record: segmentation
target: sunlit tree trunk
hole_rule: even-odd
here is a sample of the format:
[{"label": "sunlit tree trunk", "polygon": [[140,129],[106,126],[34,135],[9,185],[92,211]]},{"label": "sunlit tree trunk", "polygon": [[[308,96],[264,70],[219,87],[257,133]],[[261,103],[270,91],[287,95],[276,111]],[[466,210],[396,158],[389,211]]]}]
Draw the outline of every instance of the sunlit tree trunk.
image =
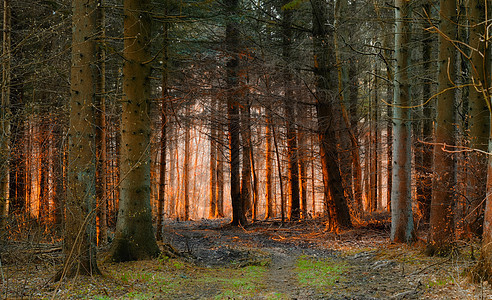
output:
[{"label": "sunlit tree trunk", "polygon": [[335,57],[333,51],[333,29],[328,26],[328,4],[320,0],[314,0],[311,2],[313,9],[313,31],[314,53],[314,73],[316,77],[316,101],[318,130],[324,187],[324,192],[326,204],[326,209],[329,219],[328,230],[336,230],[340,227],[351,227],[352,225],[348,207],[344,193],[338,160],[337,144],[333,121],[334,105],[336,103],[337,91],[337,78]]},{"label": "sunlit tree trunk", "polygon": [[11,57],[10,50],[10,27],[11,22],[10,7],[10,0],[3,0],[3,30],[2,53],[2,61],[3,59],[2,70],[1,103],[0,110],[0,232],[5,227],[9,209],[9,205],[10,159],[10,90],[10,61]]},{"label": "sunlit tree trunk", "polygon": [[[484,42],[485,22],[486,18],[485,14],[486,10],[485,1],[481,0],[471,0],[469,3],[469,13],[470,31],[469,44],[472,48],[477,50],[471,52],[471,74],[473,82],[476,86],[469,88],[469,125],[470,147],[484,151],[487,151],[490,122],[489,111],[487,107],[487,103],[484,99],[490,86],[490,49],[485,45],[491,41]],[[469,164],[473,170],[467,174],[467,197],[471,203],[465,214],[466,218],[467,229],[472,233],[480,235],[482,232],[482,224],[485,202],[487,167],[486,169],[487,158],[484,154],[476,152],[469,152]],[[488,6],[489,12],[492,7]]]},{"label": "sunlit tree trunk", "polygon": [[238,76],[239,60],[238,54],[239,48],[239,25],[236,19],[239,7],[239,0],[225,0],[225,12],[227,17],[226,30],[226,35],[225,40],[227,53],[229,57],[226,66],[226,88],[227,106],[229,142],[230,154],[230,187],[232,207],[232,225],[239,225],[246,224],[247,222],[241,199],[240,168],[240,125],[238,91],[239,80]]},{"label": "sunlit tree trunk", "polygon": [[454,145],[455,141],[454,130],[455,117],[454,110],[449,107],[454,107],[455,93],[453,82],[456,75],[455,71],[456,53],[455,47],[449,39],[454,40],[456,37],[456,2],[441,0],[440,5],[440,14],[441,18],[440,29],[442,33],[439,37],[439,49],[438,62],[439,68],[438,81],[437,114],[435,129],[434,164],[433,186],[430,216],[430,233],[428,249],[430,254],[446,254],[450,249],[452,241],[454,237],[453,211],[455,178],[455,165],[452,154],[448,153],[443,150],[443,144],[450,145]]},{"label": "sunlit tree trunk", "polygon": [[95,39],[97,27],[96,21],[97,15],[97,0],[83,1],[72,1],[73,15],[72,56],[71,79],[70,120],[68,139],[68,170],[67,174],[68,184],[66,207],[64,244],[65,264],[64,268],[58,272],[56,279],[61,279],[67,276],[100,274],[96,261],[95,203],[96,197],[95,184],[96,167],[95,146],[95,115],[94,111],[95,99],[96,75],[92,67],[96,62],[96,46]]},{"label": "sunlit tree trunk", "polygon": [[393,124],[393,169],[391,203],[392,226],[391,227],[391,240],[395,242],[409,242],[412,240],[414,231],[413,220],[411,190],[411,128],[410,109],[407,108],[411,104],[410,100],[408,71],[409,49],[411,28],[409,19],[411,15],[409,1],[405,0],[395,0],[395,51],[396,65],[394,77]]},{"label": "sunlit tree trunk", "polygon": [[[224,168],[224,149],[222,145],[225,141],[224,142],[223,126],[220,124],[218,128],[218,135],[217,137],[219,141],[217,145],[217,166],[216,164],[217,172],[217,188],[216,205],[215,218],[223,218],[224,216]],[[222,112],[222,106],[219,102],[219,111]]]},{"label": "sunlit tree trunk", "polygon": [[121,133],[121,150],[120,171],[121,177],[119,210],[115,236],[112,246],[110,255],[113,261],[126,261],[142,259],[157,256],[160,252],[153,232],[150,199],[150,137],[151,121],[149,116],[150,108],[150,37],[151,28],[150,9],[150,0],[124,0],[123,12],[124,16],[124,50],[122,116]]}]

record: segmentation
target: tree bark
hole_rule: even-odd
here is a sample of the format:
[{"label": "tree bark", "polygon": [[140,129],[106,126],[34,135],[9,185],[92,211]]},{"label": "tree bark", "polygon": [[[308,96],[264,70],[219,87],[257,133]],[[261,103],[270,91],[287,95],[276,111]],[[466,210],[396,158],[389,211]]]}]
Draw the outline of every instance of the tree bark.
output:
[{"label": "tree bark", "polygon": [[452,155],[443,150],[443,144],[454,145],[455,141],[454,130],[455,117],[454,112],[450,107],[454,107],[455,93],[455,88],[453,82],[456,75],[455,71],[456,51],[455,47],[449,39],[455,40],[456,36],[456,2],[441,0],[440,5],[440,11],[441,19],[440,28],[442,35],[439,36],[439,53],[438,57],[439,69],[438,80],[439,86],[438,88],[439,94],[437,98],[437,113],[435,135],[434,158],[434,170],[432,198],[430,216],[430,234],[428,248],[428,254],[446,255],[451,249],[451,243],[454,238],[453,209],[453,205],[455,198],[454,190],[455,182],[455,163]]},{"label": "tree bark", "polygon": [[[471,74],[474,86],[469,89],[469,124],[470,146],[472,148],[486,151],[488,144],[488,138],[490,123],[489,111],[485,97],[490,86],[490,47],[486,47],[486,41],[484,41],[485,24],[486,16],[485,0],[471,0],[469,3],[469,10],[470,34],[469,43],[472,48],[477,50],[471,52]],[[484,154],[476,152],[469,152],[469,163],[473,171],[466,175],[468,180],[466,186],[468,187],[466,193],[471,204],[465,213],[466,219],[465,221],[466,225],[465,229],[471,233],[478,235],[482,235],[482,224],[485,202],[487,167],[487,158]],[[489,5],[488,9],[492,9]]]},{"label": "tree bark", "polygon": [[216,103],[217,101],[213,95],[210,100],[211,102],[210,125],[210,162],[209,166],[210,176],[210,185],[209,214],[209,218],[215,218],[217,213],[217,135],[218,137],[217,128],[217,124],[214,110],[216,109]]},{"label": "tree bark", "polygon": [[[292,41],[292,26],[293,10],[289,9],[282,9],[282,54],[284,62],[283,71],[284,108],[285,113],[287,145],[288,177],[288,185],[289,189],[288,193],[289,199],[289,220],[294,221],[300,218],[299,168],[298,163],[296,126],[295,121],[295,101],[292,88],[292,75],[290,70],[290,66]],[[282,5],[285,5],[291,1],[288,0],[284,0]]]},{"label": "tree bark", "polygon": [[103,6],[103,0],[98,0],[97,15],[97,29],[99,33],[99,44],[101,44],[97,49],[97,62],[98,66],[97,70],[96,93],[97,120],[96,135],[96,155],[97,159],[96,168],[96,200],[98,211],[98,235],[97,240],[99,245],[107,242],[107,204],[108,200],[107,193],[107,146],[106,111],[106,87],[105,89],[106,81],[106,56],[105,49],[102,45],[105,41],[105,12]]},{"label": "tree bark", "polygon": [[241,195],[244,213],[250,218],[252,214],[252,204],[251,200],[252,190],[251,178],[252,173],[251,164],[251,149],[250,145],[251,133],[250,118],[249,105],[250,105],[247,99],[244,104],[240,106],[241,116],[241,123],[242,131],[241,129],[242,149],[242,158],[241,181]]},{"label": "tree bark", "polygon": [[410,103],[408,72],[409,46],[410,38],[410,3],[405,0],[395,0],[395,51],[396,65],[394,79],[393,124],[393,169],[391,203],[392,226],[391,227],[391,240],[395,242],[410,242],[413,237],[413,220],[411,190],[411,134]]},{"label": "tree bark", "polygon": [[10,73],[11,54],[10,43],[11,16],[10,9],[10,0],[3,0],[3,27],[2,58],[3,62],[2,67],[2,82],[1,95],[0,118],[0,202],[0,231],[2,231],[5,227],[9,209],[9,192],[10,188],[9,184],[10,180],[10,132],[11,128],[10,119],[10,82],[11,78]]},{"label": "tree bark", "polygon": [[225,40],[227,53],[229,57],[226,66],[226,86],[227,107],[229,140],[230,154],[230,189],[233,215],[231,224],[235,226],[247,224],[247,220],[245,214],[241,197],[240,182],[240,125],[238,91],[239,79],[239,59],[238,55],[239,47],[239,26],[235,20],[238,13],[239,4],[238,0],[226,0],[225,3],[227,21],[226,22],[226,35]]},{"label": "tree bark", "polygon": [[190,190],[189,192],[190,185],[189,180],[190,182],[190,155],[191,157],[190,148],[191,144],[190,135],[190,123],[189,119],[190,113],[190,103],[186,107],[186,119],[184,128],[185,132],[184,143],[185,149],[184,153],[183,172],[183,215],[182,220],[188,221],[190,217],[189,215],[190,207],[189,209],[190,203]]},{"label": "tree bark", "polygon": [[333,30],[326,25],[328,22],[327,13],[328,9],[327,4],[319,0],[314,0],[311,2],[313,9],[313,31],[314,53],[314,72],[316,79],[316,102],[318,129],[318,135],[320,146],[320,152],[322,167],[326,211],[329,218],[328,230],[336,230],[340,227],[351,227],[352,225],[347,202],[344,193],[338,160],[337,145],[334,120],[333,121],[334,105],[337,101],[336,99],[337,93],[337,78],[335,57],[333,51]]},{"label": "tree bark", "polygon": [[68,276],[100,274],[96,261],[95,202],[96,198],[95,181],[96,170],[95,151],[95,114],[93,108],[95,104],[95,73],[92,67],[96,62],[96,46],[95,48],[97,0],[83,1],[74,0],[72,4],[73,16],[72,57],[71,76],[70,121],[68,137],[68,168],[67,173],[68,187],[66,202],[66,208],[64,242],[65,265],[54,278],[58,280]]},{"label": "tree bark", "polygon": [[115,238],[110,251],[110,258],[114,261],[127,261],[145,259],[157,256],[160,252],[153,232],[150,199],[150,166],[151,160],[149,147],[151,131],[150,108],[150,55],[150,35],[151,29],[150,6],[150,0],[124,0],[123,12],[124,16],[124,45],[123,88],[121,133],[120,188],[120,196],[118,218],[116,226]]},{"label": "tree bark", "polygon": [[[432,141],[433,135],[432,125],[433,121],[432,113],[433,107],[432,103],[426,103],[432,97],[431,90],[431,79],[424,79],[422,87],[422,99],[423,107],[422,111],[423,115],[421,136],[422,142],[418,143],[418,151],[421,158],[420,165],[416,167],[418,181],[417,182],[417,200],[420,212],[422,216],[422,221],[426,224],[430,221],[430,207],[432,195],[432,147],[429,143]],[[423,63],[422,67],[424,72],[430,72],[433,70],[431,61],[432,55],[433,39],[430,32],[424,28],[422,43],[423,51],[422,55]],[[430,15],[431,11],[431,5],[428,1],[423,7],[424,11]]]},{"label": "tree bark", "polygon": [[[169,25],[166,21],[163,25],[162,63],[163,68],[162,71],[162,79],[161,84],[162,91],[161,98],[161,126],[160,149],[159,187],[157,209],[157,219],[156,236],[157,240],[162,240],[163,236],[163,225],[166,191],[166,175],[167,163],[166,159],[168,143],[167,142],[168,116],[168,106],[169,96],[168,89],[169,85],[168,80],[169,68],[168,43],[169,45],[168,36]],[[164,13],[167,17],[167,2]]]},{"label": "tree bark", "polygon": [[266,207],[265,218],[267,219],[275,217],[274,201],[273,194],[273,185],[272,174],[273,168],[272,164],[273,160],[272,129],[272,115],[270,107],[266,107],[265,112],[266,119],[265,130],[265,173],[266,177],[265,190],[265,195]]}]

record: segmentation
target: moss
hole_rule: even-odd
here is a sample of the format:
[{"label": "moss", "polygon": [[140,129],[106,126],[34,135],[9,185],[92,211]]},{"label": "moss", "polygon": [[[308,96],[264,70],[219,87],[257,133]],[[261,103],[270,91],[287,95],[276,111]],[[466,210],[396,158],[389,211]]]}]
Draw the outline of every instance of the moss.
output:
[{"label": "moss", "polygon": [[299,283],[302,285],[314,287],[320,289],[326,289],[343,280],[343,272],[348,268],[343,264],[331,259],[319,259],[303,256],[298,259],[296,269]]}]

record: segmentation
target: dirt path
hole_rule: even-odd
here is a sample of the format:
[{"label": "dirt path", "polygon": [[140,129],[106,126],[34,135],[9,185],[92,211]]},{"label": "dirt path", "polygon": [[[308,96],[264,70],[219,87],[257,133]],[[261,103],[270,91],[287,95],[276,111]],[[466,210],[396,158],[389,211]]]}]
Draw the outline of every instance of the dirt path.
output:
[{"label": "dirt path", "polygon": [[[460,273],[466,268],[467,262],[454,260],[454,271],[449,270],[445,259],[429,258],[407,246],[389,244],[384,230],[376,232],[364,231],[353,233],[345,237],[332,235],[312,226],[308,228],[292,226],[287,228],[276,225],[261,224],[243,229],[223,229],[211,220],[198,223],[181,223],[172,225],[173,241],[180,249],[193,248],[199,260],[209,265],[217,265],[217,261],[225,262],[222,266],[240,261],[255,260],[258,252],[262,253],[261,261],[265,256],[269,258],[268,271],[264,279],[264,284],[275,295],[282,295],[281,299],[452,299],[475,299],[470,293],[478,291],[471,286],[472,292],[466,290],[464,284],[456,284],[464,279],[463,275],[450,276],[451,272]],[[299,265],[300,260],[307,261],[307,272],[311,272],[313,277],[308,273],[308,284],[301,283]],[[444,262],[426,270],[429,266],[441,260]],[[444,292],[447,296],[435,296]],[[184,246],[183,241],[189,244]]]},{"label": "dirt path", "polygon": [[[365,227],[344,232],[338,235],[323,231],[322,223],[310,222],[294,223],[283,226],[273,222],[261,222],[242,228],[224,227],[228,220],[204,220],[197,222],[171,222],[167,224],[164,244],[172,244],[184,257],[176,258],[163,256],[154,260],[114,264],[99,262],[105,277],[89,278],[81,277],[59,284],[50,284],[50,278],[60,267],[62,256],[58,248],[44,244],[50,251],[34,251],[30,243],[24,250],[14,244],[1,255],[6,280],[0,283],[0,298],[67,299],[326,299],[334,300],[353,299],[363,300],[384,299],[492,299],[492,291],[488,283],[477,285],[466,282],[466,269],[475,263],[470,257],[467,246],[459,249],[461,255],[449,258],[428,257],[422,254],[422,247],[388,243],[388,231],[383,227],[377,229]],[[105,255],[101,248],[100,257]]]}]

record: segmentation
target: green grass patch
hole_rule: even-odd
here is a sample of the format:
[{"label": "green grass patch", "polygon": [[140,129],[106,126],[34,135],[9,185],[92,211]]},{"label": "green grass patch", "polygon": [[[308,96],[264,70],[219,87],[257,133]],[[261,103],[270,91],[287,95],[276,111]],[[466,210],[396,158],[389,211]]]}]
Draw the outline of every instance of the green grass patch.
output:
[{"label": "green grass patch", "polygon": [[343,280],[343,273],[347,268],[345,265],[332,259],[318,259],[306,256],[302,256],[297,261],[296,270],[299,284],[325,290],[329,288],[339,281]]},{"label": "green grass patch", "polygon": [[220,292],[213,299],[228,299],[233,298],[252,297],[265,288],[262,282],[268,268],[261,266],[248,266],[243,268],[221,268],[207,269],[200,272],[200,276],[196,278],[195,284],[199,286],[209,286],[214,285],[216,290]]}]

